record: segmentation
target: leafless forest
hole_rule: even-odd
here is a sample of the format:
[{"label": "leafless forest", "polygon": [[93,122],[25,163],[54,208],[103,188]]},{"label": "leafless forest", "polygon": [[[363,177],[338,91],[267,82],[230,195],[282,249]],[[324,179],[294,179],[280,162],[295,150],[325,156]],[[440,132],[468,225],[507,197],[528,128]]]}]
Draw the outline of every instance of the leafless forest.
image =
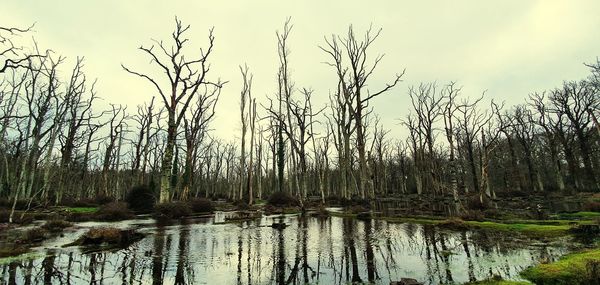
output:
[{"label": "leafless forest", "polygon": [[[289,54],[288,38],[294,36],[292,23],[288,20],[272,40],[278,47],[279,68],[272,75],[277,78],[276,94],[268,99],[269,105],[257,104],[252,88],[252,67],[239,66],[243,86],[230,86],[210,70],[213,45],[218,38],[211,29],[207,33],[209,44],[198,51],[187,49],[190,26],[177,19],[172,35],[160,35],[161,41],[140,40],[139,56],[149,58],[148,65],[133,68],[123,63],[123,75],[155,86],[155,94],[135,107],[114,105],[109,109],[96,108],[95,102],[102,96],[93,89],[97,79],[86,76],[85,59],[79,58],[74,66],[63,66],[65,57],[58,52],[14,45],[12,39],[30,34],[29,28],[0,27],[1,60],[0,103],[0,152],[2,163],[0,170],[0,196],[14,205],[21,201],[33,205],[56,205],[75,200],[100,198],[123,200],[133,185],[150,185],[160,202],[201,197],[240,200],[251,204],[277,191],[286,191],[302,202],[317,197],[324,204],[329,197],[368,199],[415,194],[431,197],[452,197],[459,212],[462,197],[477,195],[480,200],[515,194],[536,193],[546,195],[598,191],[600,172],[600,62],[588,62],[589,76],[585,78],[566,78],[562,85],[522,95],[522,104],[507,107],[501,100],[488,100],[485,94],[463,94],[460,82],[424,82],[416,86],[401,86],[405,71],[400,67],[385,86],[369,86],[372,74],[383,57],[370,47],[385,32],[375,28],[359,33],[350,26],[345,34],[327,37],[317,45],[330,59],[326,63],[337,76],[330,94],[296,85],[289,73],[290,66],[299,65]],[[224,141],[211,135],[212,122],[221,92],[224,87],[239,89],[239,118],[241,132],[237,141]],[[410,97],[409,115],[399,118],[399,123],[411,133],[408,137],[391,137],[379,123],[377,112],[369,102],[397,92]],[[313,96],[329,96],[329,104],[322,106],[313,105]],[[58,68],[71,70],[67,77],[56,74]],[[151,77],[149,70],[158,70],[160,78]]]}]

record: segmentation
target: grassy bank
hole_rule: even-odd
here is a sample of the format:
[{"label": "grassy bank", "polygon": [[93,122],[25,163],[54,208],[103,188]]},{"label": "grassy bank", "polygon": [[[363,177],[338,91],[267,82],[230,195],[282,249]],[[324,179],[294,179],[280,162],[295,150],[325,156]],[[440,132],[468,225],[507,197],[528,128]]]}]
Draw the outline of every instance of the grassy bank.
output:
[{"label": "grassy bank", "polygon": [[577,285],[600,284],[600,247],[595,249],[569,254],[563,257],[559,260],[555,262],[547,264],[540,264],[525,270],[520,274],[525,278],[537,284],[550,285]]},{"label": "grassy bank", "polygon": [[484,280],[482,281],[478,281],[465,283],[462,285],[531,285],[531,283],[522,281],[518,281],[498,280]]},{"label": "grassy bank", "polygon": [[[526,235],[544,237],[542,236],[555,237],[568,235],[570,229],[574,226],[584,224],[590,224],[594,222],[590,221],[556,220],[525,220],[503,221],[465,221],[458,219],[445,219],[433,217],[382,217],[382,219],[392,223],[412,223],[433,225],[437,225],[443,227],[458,229],[487,229],[491,230],[522,233]],[[336,216],[348,216],[348,214],[333,214]]]}]

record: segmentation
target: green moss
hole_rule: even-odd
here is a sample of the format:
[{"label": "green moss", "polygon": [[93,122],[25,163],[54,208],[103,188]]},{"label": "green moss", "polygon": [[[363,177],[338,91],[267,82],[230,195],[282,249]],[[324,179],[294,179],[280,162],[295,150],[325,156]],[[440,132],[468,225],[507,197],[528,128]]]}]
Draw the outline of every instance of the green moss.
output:
[{"label": "green moss", "polygon": [[[567,235],[573,221],[554,221],[551,223],[547,221],[541,221],[542,224],[536,223],[539,221],[529,221],[523,220],[518,223],[505,223],[486,221],[481,222],[479,221],[464,221],[464,225],[469,228],[477,228],[504,231],[515,231],[534,236],[558,236]],[[423,224],[442,225],[447,222],[447,220],[427,218],[413,218],[391,217],[386,217],[382,219],[392,223],[410,223]]]},{"label": "green moss", "polygon": [[466,224],[474,227],[486,229],[490,229],[502,231],[516,231],[531,235],[556,236],[564,235],[568,234],[568,230],[570,229],[570,226],[565,224],[561,225],[545,225],[525,223],[501,223],[485,221],[484,222],[472,221],[465,221]]},{"label": "green moss", "polygon": [[558,217],[563,218],[591,218],[600,217],[600,212],[582,211],[581,212],[569,213],[563,213],[558,215]]},{"label": "green moss", "polygon": [[96,207],[69,207],[68,209],[67,207],[67,211],[74,213],[94,213],[99,209]]},{"label": "green moss", "polygon": [[[36,258],[43,257],[43,254],[42,254],[38,252],[28,252],[26,248],[20,247],[19,246],[18,250],[13,250],[9,252],[11,254],[1,255],[0,256],[0,264],[8,264],[13,262],[31,259]],[[0,252],[6,252],[2,249],[0,249]]]},{"label": "green moss", "polygon": [[346,212],[340,212],[328,211],[330,215],[330,216],[339,217],[356,217],[357,215],[358,214]]},{"label": "green moss", "polygon": [[13,260],[8,258],[8,257],[17,256],[28,252],[28,248],[21,246],[13,246],[11,247],[4,247],[0,248],[0,265],[4,261],[10,261]]},{"label": "green moss", "polygon": [[484,281],[479,281],[464,283],[464,285],[530,285],[532,284],[527,282],[521,281],[517,281],[499,280],[482,280]]},{"label": "green moss", "polygon": [[541,264],[527,269],[521,273],[521,276],[537,284],[552,285],[565,285],[570,284],[574,285],[581,284],[595,284],[594,281],[600,279],[600,248],[571,254],[562,257],[559,261],[549,264]]},{"label": "green moss", "polygon": [[385,218],[380,218],[388,222],[393,223],[410,223],[421,224],[436,225],[441,223],[446,220],[430,218],[422,218],[402,217],[383,217]]}]

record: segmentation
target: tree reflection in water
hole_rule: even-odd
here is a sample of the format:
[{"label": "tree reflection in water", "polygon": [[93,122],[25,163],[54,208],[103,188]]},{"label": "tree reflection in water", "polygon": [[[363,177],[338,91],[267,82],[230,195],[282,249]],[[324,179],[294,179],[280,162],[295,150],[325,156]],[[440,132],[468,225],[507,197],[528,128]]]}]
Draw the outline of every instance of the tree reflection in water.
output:
[{"label": "tree reflection in water", "polygon": [[[150,233],[145,239],[125,249],[84,254],[78,248],[57,248],[19,259],[12,259],[0,264],[1,284],[299,284],[346,284],[352,282],[371,282],[377,284],[387,284],[402,277],[414,278],[430,284],[473,281],[497,274],[509,278],[518,277],[518,272],[540,259],[552,259],[566,252],[565,246],[547,245],[513,235],[505,235],[482,231],[448,231],[429,226],[410,224],[394,224],[379,220],[360,221],[349,218],[320,218],[296,215],[263,217],[259,220],[235,224],[213,224],[213,219],[188,220],[169,225],[139,224],[140,230]],[[287,228],[270,228],[272,222],[287,223]],[[215,219],[223,219],[218,214]]]}]

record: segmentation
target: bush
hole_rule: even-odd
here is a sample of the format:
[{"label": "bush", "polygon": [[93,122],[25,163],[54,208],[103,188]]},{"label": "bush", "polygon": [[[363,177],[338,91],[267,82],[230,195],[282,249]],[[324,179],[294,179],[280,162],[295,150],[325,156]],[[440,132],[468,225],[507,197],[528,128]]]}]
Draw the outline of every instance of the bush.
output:
[{"label": "bush", "polygon": [[438,225],[441,227],[454,230],[465,230],[469,229],[469,227],[462,219],[458,218],[450,218],[439,223]]},{"label": "bush", "polygon": [[61,200],[61,204],[64,206],[73,207],[92,207],[97,206],[95,199],[86,198],[78,199],[78,200],[74,198],[70,197],[65,197]]},{"label": "bush", "polygon": [[[21,220],[21,217],[22,213],[20,212],[15,212],[13,216],[13,222],[18,224],[22,224],[22,225],[31,223],[33,220],[33,215],[31,214],[25,214]],[[9,210],[0,209],[0,223],[7,223],[9,222],[10,214],[11,211]]]},{"label": "bush", "polygon": [[139,233],[132,229],[121,229],[109,227],[101,227],[97,228],[93,228],[91,229],[75,241],[68,245],[95,246],[122,246],[124,247],[130,244],[143,238],[144,236],[143,234]]},{"label": "bush", "polygon": [[191,208],[194,213],[208,213],[212,212],[216,209],[215,208],[211,200],[200,198],[196,198],[192,200],[189,202]]},{"label": "bush", "polygon": [[154,209],[155,211],[155,217],[161,219],[168,219],[179,218],[191,215],[192,214],[192,210],[188,204],[183,202],[169,202],[167,203],[156,204]]},{"label": "bush", "polygon": [[215,200],[228,200],[228,197],[226,193],[216,193],[212,195],[212,199]]},{"label": "bush", "polygon": [[467,198],[467,208],[471,210],[485,210],[490,208],[490,203],[489,199],[485,195],[483,198],[483,204],[480,200],[479,194],[474,194],[476,195],[472,195]]},{"label": "bush", "polygon": [[91,244],[112,243],[119,243],[121,239],[121,230],[116,228],[106,227],[99,228],[92,228],[82,236],[83,240],[82,244]]},{"label": "bush", "polygon": [[115,199],[114,198],[107,195],[98,195],[94,200],[95,204],[99,205],[103,205],[108,204],[115,201]]},{"label": "bush", "polygon": [[353,205],[346,208],[347,212],[354,214],[362,213],[364,212],[368,212],[370,209],[361,205]]},{"label": "bush", "polygon": [[459,216],[462,220],[473,221],[484,221],[485,219],[483,212],[476,210],[470,210],[460,214]]},{"label": "bush", "polygon": [[587,201],[582,207],[582,208],[584,211],[595,212],[600,212],[600,202],[594,201]]},{"label": "bush", "polygon": [[21,238],[21,242],[26,243],[35,243],[43,241],[46,237],[48,232],[44,229],[40,227],[36,227],[29,230],[25,232],[22,239]]},{"label": "bush", "polygon": [[58,219],[51,219],[53,220],[49,220],[41,227],[44,229],[50,232],[54,232],[54,233],[58,232],[62,232],[64,228],[66,228],[72,226],[72,223],[69,222],[64,220]]},{"label": "bush", "polygon": [[502,219],[503,217],[503,213],[497,209],[491,208],[493,209],[488,209],[484,211],[482,213],[485,218],[496,219]]},{"label": "bush", "polygon": [[93,220],[97,218],[95,212],[69,212],[67,216],[66,215],[66,220],[72,222],[80,222],[89,221]]},{"label": "bush", "polygon": [[325,201],[327,205],[341,206],[347,203],[348,200],[343,198],[339,196],[329,196],[325,198]]},{"label": "bush", "polygon": [[154,208],[156,201],[153,191],[150,186],[146,185],[139,185],[132,188],[127,195],[126,199],[125,199],[130,209],[136,212],[141,213],[150,213]]},{"label": "bush", "polygon": [[111,203],[101,206],[95,215],[99,220],[108,221],[116,221],[130,219],[135,217],[132,211],[128,208],[126,203],[122,202],[111,202]]},{"label": "bush", "polygon": [[[0,199],[0,208],[12,209],[13,204],[14,200],[9,199],[5,198],[1,198],[3,199]],[[27,210],[28,208],[29,200],[18,200],[15,206],[15,210]],[[36,201],[32,201],[30,205],[29,204],[29,208],[34,208],[39,206],[39,203]]]},{"label": "bush", "polygon": [[316,209],[316,210],[312,215],[316,217],[325,218],[330,216],[330,212],[323,206],[318,206]]},{"label": "bush", "polygon": [[287,192],[283,191],[276,191],[269,197],[267,202],[269,205],[282,207],[283,206],[299,206],[300,204],[298,200]]},{"label": "bush", "polygon": [[2,209],[1,211],[0,209],[0,223],[8,223],[10,215],[10,210],[6,210]]},{"label": "bush", "polygon": [[242,200],[237,200],[232,203],[236,210],[248,210],[250,207],[247,202],[246,202]]}]

